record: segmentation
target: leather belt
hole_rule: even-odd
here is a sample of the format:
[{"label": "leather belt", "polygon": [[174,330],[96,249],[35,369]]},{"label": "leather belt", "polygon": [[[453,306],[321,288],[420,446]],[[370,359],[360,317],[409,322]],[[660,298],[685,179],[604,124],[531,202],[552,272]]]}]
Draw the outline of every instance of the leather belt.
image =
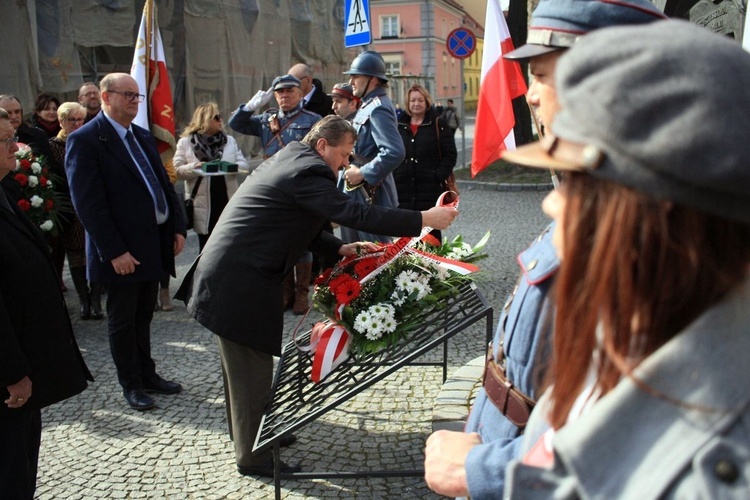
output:
[{"label": "leather belt", "polygon": [[489,398],[503,415],[521,430],[525,428],[534,405],[535,401],[522,393],[506,377],[504,366],[498,363],[494,358],[492,345],[489,346],[483,379],[483,386]]}]

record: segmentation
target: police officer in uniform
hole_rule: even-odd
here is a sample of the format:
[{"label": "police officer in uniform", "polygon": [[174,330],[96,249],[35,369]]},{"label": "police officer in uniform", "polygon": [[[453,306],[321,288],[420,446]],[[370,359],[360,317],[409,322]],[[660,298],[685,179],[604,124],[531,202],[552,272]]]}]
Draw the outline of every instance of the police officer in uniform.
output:
[{"label": "police officer in uniform", "polygon": [[[354,198],[365,203],[388,207],[398,207],[398,198],[392,173],[401,163],[405,156],[404,145],[398,131],[395,109],[387,93],[387,85],[388,79],[385,73],[385,63],[381,55],[374,51],[365,51],[355,58],[349,70],[343,73],[350,76],[349,82],[354,91],[354,95],[362,100],[362,104],[352,122],[358,134],[354,152],[356,156],[355,160],[339,179],[339,187]],[[363,232],[341,226],[342,239],[346,242],[367,241],[391,242],[391,237]]]},{"label": "police officer in uniform", "polygon": [[[257,136],[261,139],[265,159],[269,158],[292,141],[299,141],[307,134],[315,123],[321,119],[320,115],[303,109],[299,80],[292,75],[283,75],[275,78],[270,89],[266,91],[258,91],[246,104],[240,105],[232,115],[228,123],[232,129],[243,134]],[[253,114],[260,108],[268,103],[273,95],[276,100],[280,109],[269,109],[259,115]]]}]

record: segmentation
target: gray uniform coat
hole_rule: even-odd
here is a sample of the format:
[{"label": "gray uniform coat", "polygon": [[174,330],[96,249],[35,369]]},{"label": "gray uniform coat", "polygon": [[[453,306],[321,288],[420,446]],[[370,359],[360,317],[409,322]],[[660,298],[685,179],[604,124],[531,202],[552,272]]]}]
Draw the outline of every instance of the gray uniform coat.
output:
[{"label": "gray uniform coat", "polygon": [[[628,376],[581,416],[558,431],[552,441],[555,456],[553,469],[534,468],[514,461],[507,470],[505,498],[524,499],[670,499],[675,498],[750,499],[750,365],[747,360],[750,349],[750,283],[750,278],[722,302],[711,308],[675,337],[642,362],[635,371],[635,376],[652,389],[651,393],[637,386]],[[543,396],[533,413],[526,431],[526,447],[533,445],[546,428]],[[662,394],[674,399],[669,402]]]},{"label": "gray uniform coat", "polygon": [[283,321],[281,284],[285,275],[308,249],[335,258],[342,242],[329,233],[320,232],[327,220],[355,227],[396,235],[418,235],[421,229],[421,213],[369,206],[357,202],[337,189],[333,172],[313,148],[303,143],[293,142],[259,166],[242,185],[226,207],[203,252],[193,264],[176,297],[186,301],[190,314],[200,323],[214,333],[232,342],[272,355],[280,355]]}]

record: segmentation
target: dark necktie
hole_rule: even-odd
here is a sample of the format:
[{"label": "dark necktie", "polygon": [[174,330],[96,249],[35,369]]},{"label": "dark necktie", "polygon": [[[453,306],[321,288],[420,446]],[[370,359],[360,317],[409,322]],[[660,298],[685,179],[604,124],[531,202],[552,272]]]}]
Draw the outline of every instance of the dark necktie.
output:
[{"label": "dark necktie", "polygon": [[166,203],[164,197],[163,191],[150,164],[144,156],[134,138],[132,133],[129,129],[126,134],[126,139],[138,166],[147,180],[156,199],[157,208],[161,214],[166,214]]}]

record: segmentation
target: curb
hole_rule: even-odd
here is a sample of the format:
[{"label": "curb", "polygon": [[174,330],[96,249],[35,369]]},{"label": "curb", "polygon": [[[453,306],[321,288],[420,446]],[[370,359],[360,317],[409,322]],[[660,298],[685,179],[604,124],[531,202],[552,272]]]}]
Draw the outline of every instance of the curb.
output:
[{"label": "curb", "polygon": [[538,184],[523,184],[501,183],[484,182],[460,180],[456,180],[456,183],[459,188],[470,191],[473,190],[509,192],[536,191],[549,191],[553,189],[552,183]]}]

